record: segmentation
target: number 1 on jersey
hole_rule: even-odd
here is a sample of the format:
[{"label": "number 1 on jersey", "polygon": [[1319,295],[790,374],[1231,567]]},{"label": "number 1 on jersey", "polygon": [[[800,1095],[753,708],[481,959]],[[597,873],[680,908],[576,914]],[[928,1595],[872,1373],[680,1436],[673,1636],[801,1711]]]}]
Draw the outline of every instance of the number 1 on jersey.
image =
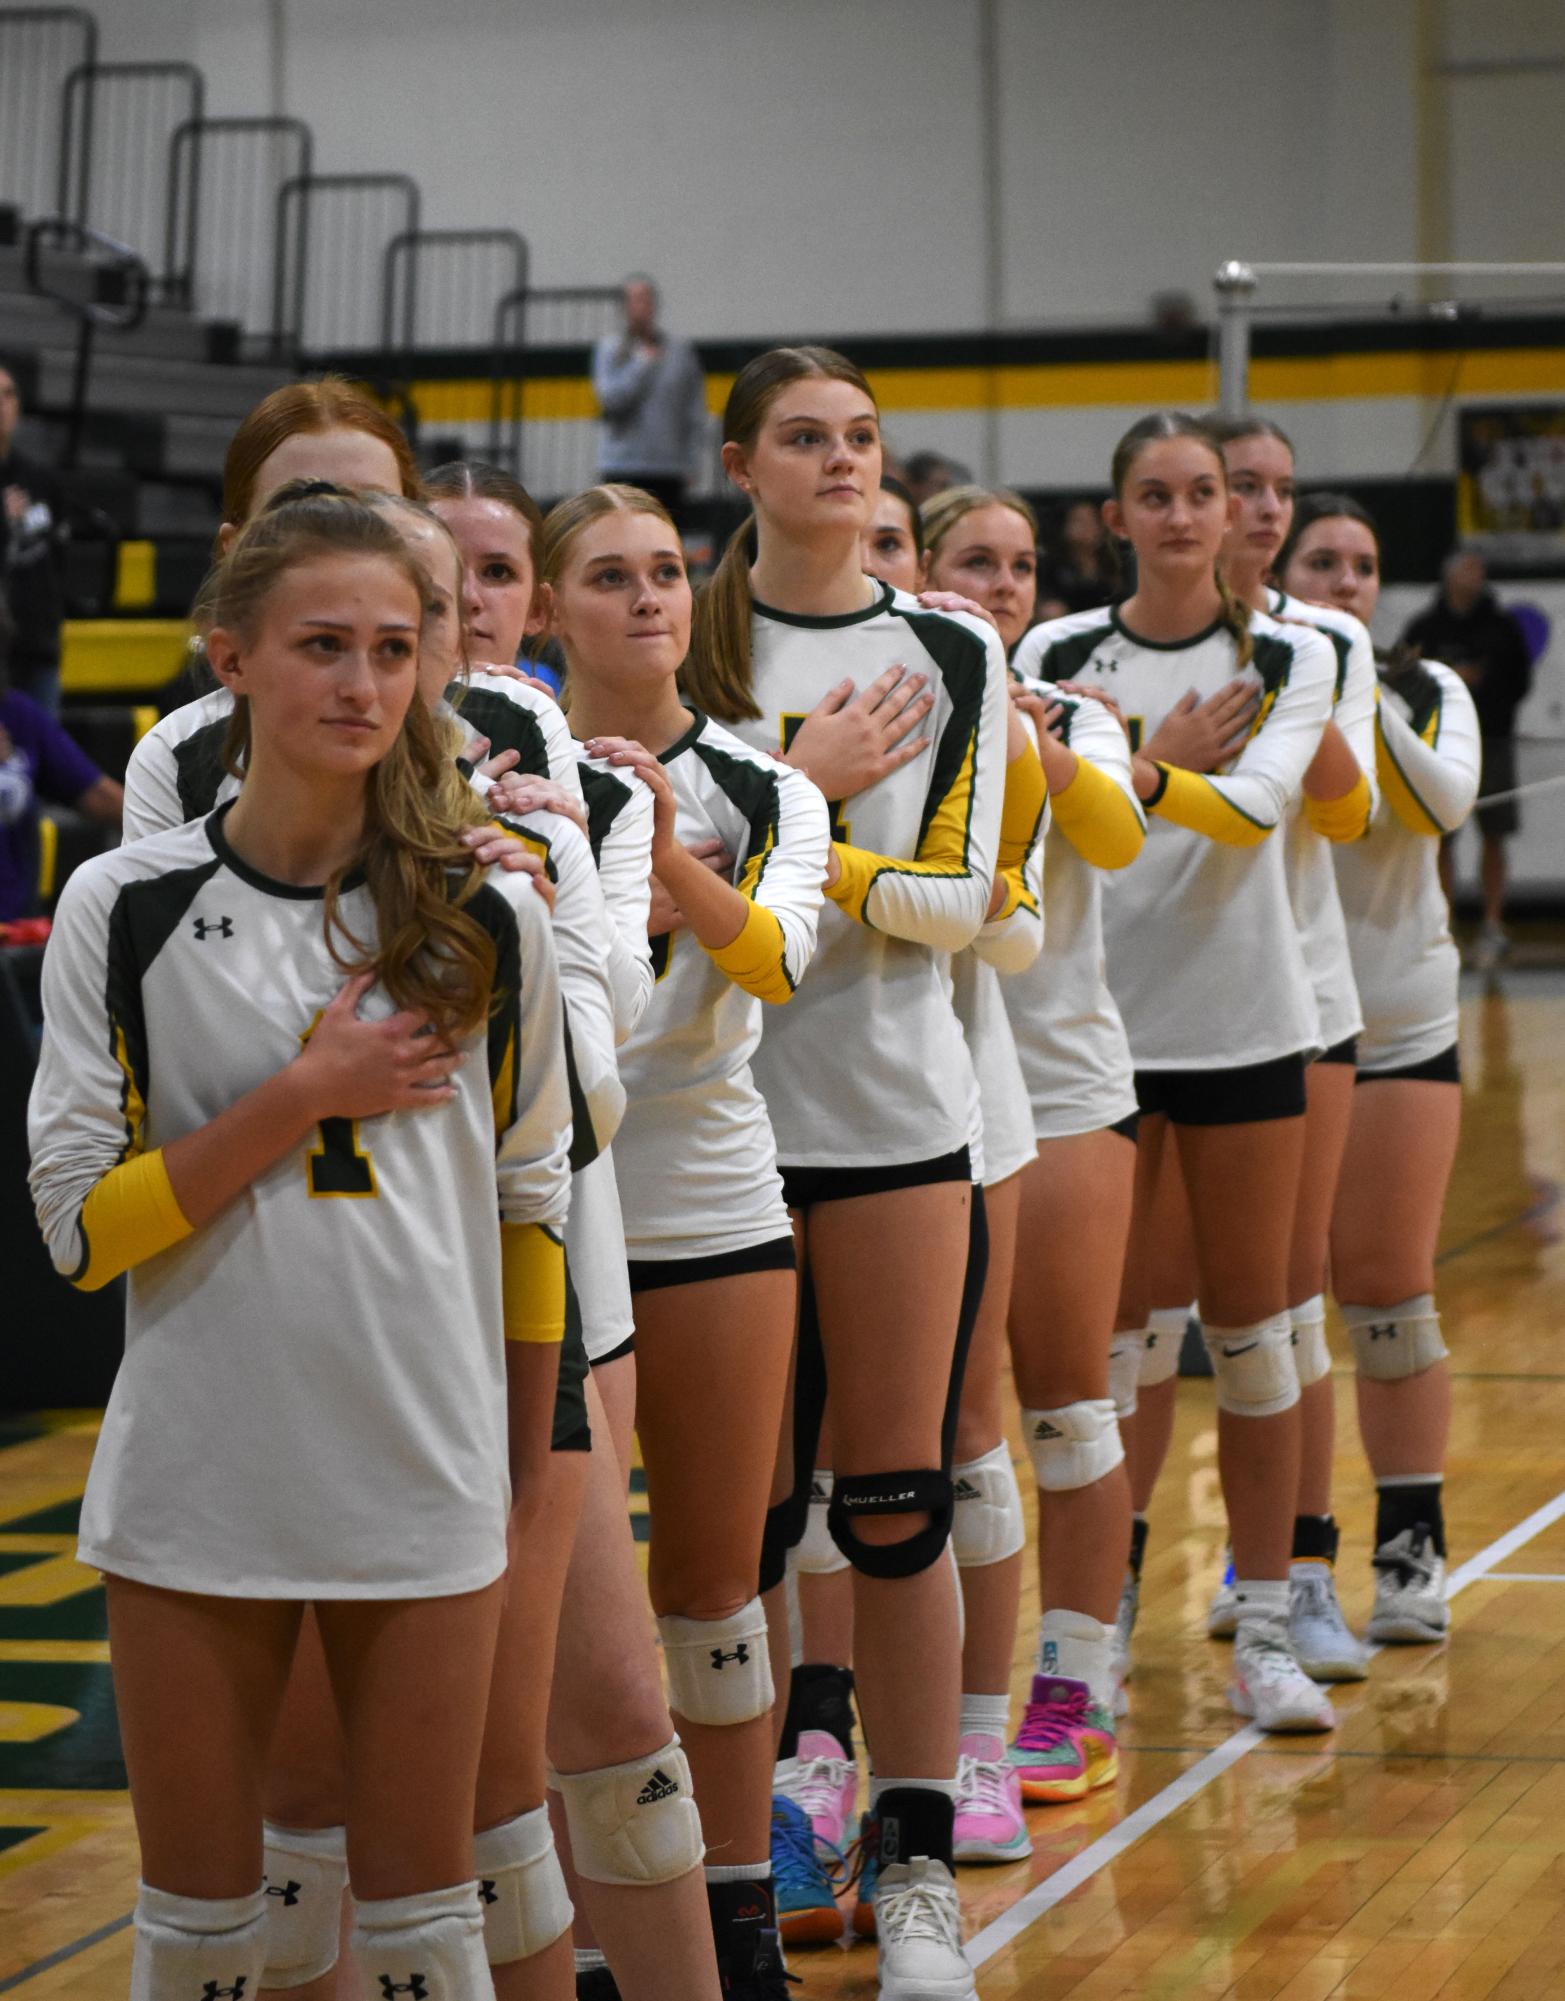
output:
[{"label": "number 1 on jersey", "polygon": [[[311,1197],[374,1197],[378,1194],[372,1158],[358,1146],[357,1121],[344,1117],[329,1117],[320,1122],[318,1128],[320,1144],[306,1155],[309,1192]],[[301,1047],[306,1045],[320,1018],[319,1011],[309,1027],[300,1037]]]},{"label": "number 1 on jersey", "polygon": [[[827,800],[830,817],[830,834],[832,841],[847,844],[852,843],[849,825],[841,816],[842,800]],[[804,714],[784,713],[781,718],[782,749],[785,755],[806,718]]]}]

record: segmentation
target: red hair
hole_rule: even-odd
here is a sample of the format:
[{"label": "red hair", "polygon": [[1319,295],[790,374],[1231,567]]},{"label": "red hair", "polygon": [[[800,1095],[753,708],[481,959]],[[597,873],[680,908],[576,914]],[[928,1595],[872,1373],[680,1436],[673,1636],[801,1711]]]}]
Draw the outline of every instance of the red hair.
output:
[{"label": "red hair", "polygon": [[420,495],[420,478],[408,440],[398,424],[364,391],[342,376],[326,375],[314,380],[291,383],[271,393],[242,420],[226,453],[223,480],[223,517],[236,527],[249,520],[257,478],[266,460],[287,440],[297,435],[339,430],[359,431],[385,444],[395,456],[403,496],[413,500]]}]

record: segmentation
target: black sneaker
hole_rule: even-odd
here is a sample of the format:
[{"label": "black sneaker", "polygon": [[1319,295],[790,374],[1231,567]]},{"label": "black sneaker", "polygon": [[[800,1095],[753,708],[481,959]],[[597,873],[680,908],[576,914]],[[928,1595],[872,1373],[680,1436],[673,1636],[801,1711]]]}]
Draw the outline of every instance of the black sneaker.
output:
[{"label": "black sneaker", "polygon": [[575,1973],[575,1989],[577,2001],[621,2001],[620,1991],[610,1969],[605,1965]]},{"label": "black sneaker", "polygon": [[776,1930],[768,1929],[759,1934],[747,1967],[720,1966],[721,1991],[725,2001],[789,2001],[789,1987],[800,1983],[800,1977],[789,1972],[784,1962],[779,1935]]}]

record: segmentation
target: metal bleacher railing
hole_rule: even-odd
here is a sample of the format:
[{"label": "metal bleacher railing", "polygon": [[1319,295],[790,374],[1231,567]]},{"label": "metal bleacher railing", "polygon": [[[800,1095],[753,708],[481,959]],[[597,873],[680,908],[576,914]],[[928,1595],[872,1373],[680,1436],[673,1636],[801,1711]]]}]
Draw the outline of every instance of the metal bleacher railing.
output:
[{"label": "metal bleacher railing", "polygon": [[15,204],[23,214],[39,215],[55,207],[58,191],[58,166],[65,80],[75,69],[97,62],[98,30],[94,16],[76,7],[27,7],[0,12],[0,200]]},{"label": "metal bleacher railing", "polygon": [[254,337],[274,330],[277,298],[276,269],[281,240],[281,191],[288,184],[308,184],[314,169],[314,136],[305,122],[288,116],[189,118],[174,129],[169,146],[162,286],[168,300],[206,318],[230,322]]},{"label": "metal bleacher railing", "polygon": [[274,268],[273,345],[279,359],[344,348],[373,349],[381,332],[383,270],[388,249],[397,238],[418,234],[423,200],[417,182],[402,173],[333,173],[292,177],[279,188]]},{"label": "metal bleacher railing", "polygon": [[205,80],[193,63],[181,62],[80,63],[66,78],[62,98],[57,214],[71,221],[148,251],[158,243],[164,224],[170,141],[181,124],[203,117]]},{"label": "metal bleacher railing", "polygon": [[583,389],[584,358],[599,336],[619,331],[620,287],[592,286],[542,288],[528,286],[504,295],[495,307],[488,449],[492,459],[508,468],[545,502],[589,484],[595,476],[596,433],[589,419],[596,414],[591,394]]}]

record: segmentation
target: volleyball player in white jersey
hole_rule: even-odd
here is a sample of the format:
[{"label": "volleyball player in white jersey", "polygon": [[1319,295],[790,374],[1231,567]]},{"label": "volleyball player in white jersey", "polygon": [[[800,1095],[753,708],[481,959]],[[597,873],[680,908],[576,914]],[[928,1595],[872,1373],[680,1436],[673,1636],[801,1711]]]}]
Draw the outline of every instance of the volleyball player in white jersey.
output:
[{"label": "volleyball player in white jersey", "polygon": [[[860,1916],[879,1930],[881,1995],[972,1995],[950,1865],[960,1669],[956,1596],[945,1552],[953,1506],[950,1474],[972,1215],[969,1148],[971,1065],[946,993],[942,957],[974,939],[997,897],[1006,727],[1003,649],[992,629],[966,617],[925,611],[863,575],[859,541],[880,483],[881,451],[875,401],[859,369],[829,349],[773,349],[741,370],[724,410],[724,467],[754,508],[699,602],[686,693],[766,754],[786,753],[837,801],[819,955],[799,1000],[769,1022],[757,1061],[803,1246],[813,1310],[803,1315],[797,1371],[793,1501],[774,1511],[764,1582],[781,1584],[784,1548],[804,1527],[820,1394],[830,1378],[835,1480],[828,1525],[855,1569],[854,1669],[874,1772],[871,1804],[881,1867]],[[925,729],[906,741],[907,722],[928,716]]]},{"label": "volleyball player in white jersey", "polygon": [[[446,1998],[491,1993],[472,1858],[473,1787],[506,1561],[508,1424],[521,1464],[543,1454],[562,1322],[570,1112],[557,976],[545,909],[528,884],[472,872],[455,833],[477,813],[417,695],[419,637],[429,583],[389,524],[354,500],[319,496],[281,503],[235,542],[211,590],[210,663],[234,693],[244,790],[209,818],[86,864],[63,898],[46,976],[46,1033],[32,1109],[34,1193],[56,1264],[85,1286],[131,1271],[128,1341],[83,1507],[82,1559],[107,1571],[117,1698],[144,1857],[132,1996],[254,1988],[267,1950],[260,1822],[263,1763],[306,1602],[314,1603],[348,1737],[348,1853],[358,1895],[355,1954],[371,1982]],[[222,1413],[222,1450],[202,1444]]]},{"label": "volleyball player in white jersey", "polygon": [[[1214,570],[1237,500],[1229,495],[1220,447],[1199,419],[1159,412],[1132,427],[1115,452],[1107,525],[1136,549],[1139,586],[1125,605],[1046,624],[1027,654],[1045,675],[1103,687],[1130,721],[1134,785],[1151,821],[1137,865],[1114,879],[1104,899],[1109,978],[1135,1058],[1139,1107],[1138,1209],[1152,1185],[1170,1127],[1189,1197],[1207,1342],[1218,1381],[1220,1470],[1233,1531],[1240,1615],[1230,1701],[1270,1729],[1329,1729],[1333,1712],[1287,1650],[1288,1573],[1298,1475],[1299,1397],[1288,1313],[1288,1264],[1303,1152],[1306,1061],[1320,1028],[1289,897],[1282,828],[1328,719],[1336,662],[1320,633],[1244,612]],[[1149,1304],[1133,1222],[1120,1324],[1144,1328]],[[1246,709],[1260,702],[1237,756],[1217,757]],[[1245,682],[1214,710],[1202,698],[1224,697],[1239,673]]]},{"label": "volleyball player in white jersey", "polygon": [[[1305,1672],[1322,1681],[1362,1679],[1367,1670],[1366,1650],[1347,1626],[1336,1597],[1333,1571],[1339,1538],[1331,1503],[1336,1408],[1325,1331],[1325,1293],[1330,1221],[1352,1109],[1356,1040],[1363,1023],[1332,861],[1333,845],[1360,840],[1368,828],[1378,799],[1374,755],[1375,671],[1371,636],[1357,619],[1290,601],[1266,582],[1291,521],[1296,494],[1293,445],[1275,423],[1253,415],[1210,419],[1223,447],[1230,488],[1241,504],[1221,557],[1225,581],[1242,604],[1285,620],[1300,619],[1325,631],[1337,659],[1332,714],[1285,829],[1291,896],[1320,1017],[1322,1052],[1306,1071],[1306,1141],[1290,1263],[1290,1313],[1301,1392],[1301,1475],[1290,1571],[1289,1643]],[[1208,1632],[1233,1631],[1231,1588],[1225,1581],[1213,1605]]]},{"label": "volleyball player in white jersey", "polygon": [[[1381,662],[1377,734],[1381,802],[1366,840],[1335,851],[1338,881],[1364,1016],[1352,1117],[1331,1231],[1332,1283],[1353,1341],[1361,1436],[1377,1485],[1376,1596],[1368,1636],[1381,1644],[1438,1641],[1448,1629],[1442,1485],[1451,1401],[1450,1371],[1434,1298],[1434,1257],[1442,1208],[1457,1145],[1461,1108],[1457,1041],[1458,957],[1438,876],[1439,840],[1460,826],[1478,793],[1481,747],[1471,694],[1458,676],[1440,663],[1393,658]],[[1358,503],[1342,495],[1316,494],[1300,502],[1278,572],[1290,599],[1325,604],[1366,623],[1373,618],[1380,585],[1379,544],[1373,522]]]},{"label": "volleyball player in white jersey", "polygon": [[[629,1101],[616,1155],[636,1320],[637,1416],[651,1515],[650,1580],[677,1722],[689,1754],[709,1849],[708,1886],[720,1965],[735,1994],[771,1997],[784,1989],[771,1912],[769,1844],[773,1697],[765,1615],[756,1593],[775,1439],[781,1422],[795,1303],[794,1252],[765,1104],[750,1074],[765,1002],[789,1003],[813,956],[830,837],[824,801],[803,776],[751,749],[682,700],[675,678],[688,650],[691,600],[678,534],[662,506],[636,488],[599,486],[559,506],[545,523],[551,630],[567,660],[572,725],[595,764],[638,774],[654,794],[652,942],[657,988],[620,1061]],[[731,861],[723,875],[692,854],[688,844],[720,841]]]}]

